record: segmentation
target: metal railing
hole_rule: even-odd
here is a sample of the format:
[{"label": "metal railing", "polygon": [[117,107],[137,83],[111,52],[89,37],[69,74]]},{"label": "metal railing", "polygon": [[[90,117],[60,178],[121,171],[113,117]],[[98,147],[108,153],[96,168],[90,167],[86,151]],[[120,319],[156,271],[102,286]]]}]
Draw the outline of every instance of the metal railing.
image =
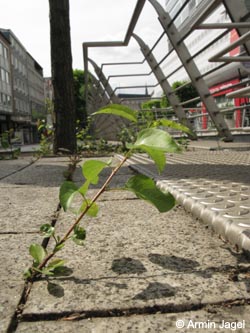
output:
[{"label": "metal railing", "polygon": [[[83,44],[85,79],[85,89],[88,113],[92,113],[102,106],[109,103],[123,103],[135,108],[140,108],[143,101],[166,96],[171,107],[154,110],[156,117],[166,114],[189,127],[198,135],[205,132],[222,137],[228,141],[232,141],[234,132],[247,133],[250,121],[249,100],[250,90],[248,74],[250,61],[249,53],[250,49],[249,12],[245,0],[225,0],[180,1],[179,9],[172,11],[168,6],[168,0],[165,5],[156,0],[138,0],[123,41],[89,42]],[[129,47],[131,43],[136,41],[138,45],[138,61],[129,61],[127,54],[123,61],[105,62],[97,65],[94,60],[89,58],[89,49],[102,47],[109,48]],[[150,48],[147,44],[148,36],[139,36],[137,26],[146,4],[151,4],[153,11],[152,21],[157,19],[160,23],[158,36]],[[96,127],[99,133],[108,138],[113,138],[125,124],[121,121],[103,116],[97,120]],[[180,101],[179,94],[190,83],[196,88],[198,97]],[[95,73],[89,81],[89,63],[93,66]],[[182,85],[175,89],[171,87],[174,81],[183,81]],[[193,108],[185,107],[192,102]],[[212,37],[205,37],[204,31]],[[189,10],[192,3],[193,9]],[[119,84],[114,82],[119,79]]]}]

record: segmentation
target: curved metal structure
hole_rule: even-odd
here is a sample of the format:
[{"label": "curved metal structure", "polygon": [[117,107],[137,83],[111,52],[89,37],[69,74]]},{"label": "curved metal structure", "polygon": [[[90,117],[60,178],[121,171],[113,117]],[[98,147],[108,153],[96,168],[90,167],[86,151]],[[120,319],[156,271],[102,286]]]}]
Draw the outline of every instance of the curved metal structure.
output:
[{"label": "curved metal structure", "polygon": [[[147,87],[156,88],[161,87],[163,93],[168,99],[171,106],[170,110],[175,113],[176,119],[190,128],[195,127],[197,135],[204,135],[208,129],[197,129],[197,123],[210,123],[212,132],[227,141],[232,141],[233,137],[229,125],[231,126],[225,117],[228,112],[241,112],[241,104],[224,108],[218,105],[215,99],[218,95],[218,89],[215,94],[208,84],[215,80],[211,78],[225,77],[225,81],[228,76],[234,77],[239,75],[238,81],[232,82],[230,91],[226,90],[223,85],[219,90],[221,94],[225,90],[224,96],[238,96],[232,92],[242,85],[242,91],[239,96],[249,93],[246,79],[242,80],[242,75],[246,76],[246,70],[239,63],[247,64],[250,60],[249,54],[250,48],[250,36],[248,31],[250,24],[250,16],[246,0],[235,1],[231,0],[201,0],[195,14],[190,15],[182,25],[176,23],[181,16],[195,1],[185,0],[172,17],[157,0],[148,0],[152,6],[163,30],[151,49],[147,44],[145,38],[136,35],[136,26],[144,7],[146,0],[138,0],[123,41],[99,42],[93,42],[83,43],[84,64],[86,84],[88,80],[88,64],[93,65],[98,81],[93,89],[99,89],[99,103],[93,103],[93,99],[87,97],[90,93],[86,88],[86,99],[88,103],[88,113],[94,112],[97,105],[111,103],[129,103],[124,96],[120,100],[117,91],[146,87],[140,84],[121,85],[112,88],[112,81],[117,78],[121,80],[125,78],[131,79],[148,77],[153,73],[156,79],[156,84],[146,85]],[[129,45],[132,36],[139,45],[144,57],[142,60],[136,61],[112,62],[105,62],[99,66],[88,57],[88,49],[95,47],[123,47]],[[197,90],[200,98],[180,102],[178,98],[178,90],[184,89],[187,83],[175,90],[171,86],[174,77],[183,70],[188,74],[189,80]],[[238,34],[238,39],[231,42],[221,50],[207,59],[213,64],[211,69],[202,72],[197,64],[199,56],[230,35],[233,28]],[[221,33],[217,34],[213,39],[191,54],[186,42],[195,31],[216,30],[220,29]],[[146,64],[150,67],[150,72],[144,71],[138,74],[131,72],[111,74],[106,75],[110,68],[119,68],[132,65],[141,66]],[[206,22],[207,18],[222,5],[227,17],[226,22]],[[153,53],[164,37],[168,42],[164,57],[159,60]],[[163,69],[165,62],[173,58],[173,51],[177,54],[180,64],[171,66],[171,72],[165,73]],[[188,108],[184,109],[184,105],[197,100],[197,107],[193,109],[191,114]],[[236,47],[241,48],[240,54],[230,54]],[[132,94],[128,93],[128,99]],[[240,122],[244,125],[244,119]]]}]

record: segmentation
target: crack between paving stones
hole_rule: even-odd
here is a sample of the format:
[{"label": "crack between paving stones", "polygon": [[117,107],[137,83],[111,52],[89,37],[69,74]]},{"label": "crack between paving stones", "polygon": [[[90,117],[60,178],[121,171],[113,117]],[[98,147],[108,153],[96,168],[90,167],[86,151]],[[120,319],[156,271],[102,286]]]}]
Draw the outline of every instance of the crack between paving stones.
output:
[{"label": "crack between paving stones", "polygon": [[13,175],[24,170],[25,169],[29,167],[35,163],[36,163],[37,160],[31,160],[29,164],[24,166],[19,169],[14,171],[9,174],[2,177],[0,177],[0,181]]},{"label": "crack between paving stones", "polygon": [[7,329],[6,333],[13,333],[16,331],[19,321],[19,319],[22,315],[23,310],[24,306],[25,305],[33,283],[31,282],[26,281],[20,298],[19,303],[16,310],[13,315],[10,321],[10,323]]},{"label": "crack between paving stones", "polygon": [[140,307],[122,308],[117,308],[100,310],[76,311],[63,311],[59,313],[54,313],[52,312],[39,314],[33,313],[28,313],[22,316],[20,322],[54,321],[58,320],[65,321],[77,321],[95,318],[127,317],[133,315],[143,315],[183,313],[189,311],[195,311],[203,309],[206,309],[206,307],[217,306],[225,307],[236,306],[240,306],[250,304],[250,299],[245,299],[239,298],[225,301],[211,303],[195,304],[186,303],[177,305],[172,304],[162,305],[157,305]]},{"label": "crack between paving stones", "polygon": [[[16,310],[13,315],[10,321],[10,323],[6,332],[7,333],[13,333],[15,332],[17,328],[21,318],[23,317],[23,313],[24,307],[28,299],[28,297],[32,288],[33,284],[36,281],[26,281]],[[57,206],[57,208],[51,220],[51,225],[53,228],[56,224],[58,220],[61,209],[62,208],[60,202],[59,202]],[[6,178],[23,170],[27,168],[36,162],[37,160],[33,161],[32,161],[27,165],[1,178],[0,179],[1,180]],[[44,238],[41,244],[44,248],[47,248],[49,241],[51,237],[47,237],[49,238]],[[17,232],[3,232],[5,233],[0,233],[1,234],[21,234]],[[38,233],[36,232],[28,232],[24,234],[33,233]]]},{"label": "crack between paving stones", "polygon": [[[187,270],[180,272],[168,272],[160,274],[149,275],[143,276],[126,276],[120,275],[106,276],[97,278],[87,279],[82,279],[71,277],[72,276],[66,277],[57,277],[55,281],[72,281],[80,284],[95,282],[100,282],[112,279],[120,278],[124,280],[146,280],[154,278],[165,277],[171,276],[171,275],[175,276],[193,274],[201,275],[206,274],[228,275],[228,279],[231,281],[238,282],[238,275],[243,274],[248,274],[249,272],[250,266],[224,266],[222,267],[210,267],[205,270]],[[46,280],[45,278],[41,278],[36,280],[36,282]]]},{"label": "crack between paving stones", "polygon": [[20,232],[10,231],[6,231],[4,232],[0,232],[0,235],[21,235],[32,234],[36,234],[39,232],[35,231]]},{"label": "crack between paving stones", "polygon": [[[76,321],[93,318],[106,318],[127,316],[134,315],[147,315],[159,313],[163,314],[166,313],[182,313],[188,311],[195,311],[206,308],[208,306],[238,306],[250,304],[250,298],[241,298],[218,302],[199,304],[191,304],[187,303],[176,305],[172,304],[147,306],[143,307],[118,308],[99,310],[90,310],[86,311],[82,310],[74,311],[63,311],[59,313],[52,313],[54,312],[39,314],[29,313],[23,314],[24,307],[28,299],[29,294],[35,281],[31,282],[25,282],[25,284],[19,304],[6,333],[14,333],[20,323],[25,322],[50,321],[58,320],[71,321]],[[212,268],[213,273],[224,273],[232,276],[237,279],[230,279],[236,282],[239,274],[249,272],[249,267],[242,267],[227,267],[228,271],[222,268]],[[188,271],[179,273],[180,274],[198,273],[203,271],[197,270],[193,270],[192,272]],[[91,281],[95,280],[110,279],[110,276],[98,279],[91,279]],[[135,277],[141,279],[149,278],[148,277]],[[169,274],[167,272],[164,276]],[[130,279],[134,277],[128,277]]]},{"label": "crack between paving stones", "polygon": [[116,201],[114,202],[123,201],[137,201],[135,200],[139,201],[140,199],[139,200],[136,196],[135,198],[120,198],[113,200],[115,199],[107,199],[109,198],[105,199],[100,199],[99,202],[112,202]]},{"label": "crack between paving stones", "polygon": [[[20,321],[20,318],[22,318],[23,314],[24,307],[28,299],[28,297],[31,291],[33,284],[36,281],[26,281],[16,310],[13,315],[10,321],[10,323],[6,332],[7,333],[14,333],[16,330]],[[57,220],[58,220],[61,209],[61,207],[60,203],[58,203],[57,208],[53,215],[51,219],[51,226],[55,227]],[[47,238],[44,238],[41,245],[45,248],[48,246],[49,241],[51,237]],[[12,234],[16,234],[18,233],[14,233]]]}]

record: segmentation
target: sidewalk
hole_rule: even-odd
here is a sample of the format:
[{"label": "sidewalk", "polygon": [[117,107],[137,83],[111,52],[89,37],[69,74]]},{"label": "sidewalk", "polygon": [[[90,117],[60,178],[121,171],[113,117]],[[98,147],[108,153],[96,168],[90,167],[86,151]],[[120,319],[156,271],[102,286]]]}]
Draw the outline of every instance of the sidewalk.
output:
[{"label": "sidewalk", "polygon": [[[244,255],[233,251],[229,244],[223,243],[215,233],[178,205],[169,213],[159,214],[154,207],[137,199],[130,193],[122,191],[108,191],[99,199],[100,213],[96,219],[85,218],[84,223],[87,230],[86,246],[82,247],[77,246],[72,242],[68,242],[60,255],[68,260],[69,276],[37,281],[33,284],[27,300],[21,299],[24,288],[21,272],[32,263],[27,249],[32,242],[41,243],[42,239],[38,232],[40,224],[55,222],[59,233],[64,231],[72,220],[72,216],[61,211],[57,213],[58,199],[58,189],[63,180],[62,172],[66,169],[68,158],[54,158],[42,159],[31,165],[28,157],[13,161],[0,161],[1,249],[1,297],[0,332],[32,333],[37,332],[107,333],[184,332],[230,332],[226,323],[222,329],[223,321],[230,322],[232,328],[238,321],[238,332],[250,332],[249,305],[250,300],[249,259]],[[134,173],[127,167],[123,167],[120,173],[112,184],[115,189]],[[76,181],[81,181],[81,172],[79,168],[75,176]],[[18,305],[18,313],[14,313]]]}]

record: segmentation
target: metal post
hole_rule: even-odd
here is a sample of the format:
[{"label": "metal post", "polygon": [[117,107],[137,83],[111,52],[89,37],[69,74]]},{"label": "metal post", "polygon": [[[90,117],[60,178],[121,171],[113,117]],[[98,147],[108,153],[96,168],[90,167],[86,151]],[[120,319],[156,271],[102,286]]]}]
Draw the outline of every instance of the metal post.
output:
[{"label": "metal post", "polygon": [[[249,31],[243,35],[238,39],[237,40],[226,47],[225,47],[216,54],[209,59],[210,62],[217,61],[224,61],[222,56],[228,52],[232,50],[238,46],[242,45],[243,43],[244,42],[250,39],[250,31]],[[224,57],[226,58],[224,59],[228,59],[230,58],[231,61],[250,61],[250,57],[244,57],[240,56],[237,60],[232,57]]]},{"label": "metal post", "polygon": [[92,64],[99,79],[106,91],[109,96],[110,100],[115,104],[119,104],[120,103],[120,99],[115,95],[113,90],[105,76],[101,69],[97,65],[93,60],[89,59],[90,63]]},{"label": "metal post", "polygon": [[[192,82],[199,94],[214,124],[218,131],[218,134],[222,137],[227,141],[233,141],[233,138],[229,129],[225,121],[216,104],[214,99],[211,95],[209,90],[205,82],[201,76],[200,72],[196,65],[185,44],[181,40],[181,36],[174,23],[170,25],[171,20],[170,16],[156,0],[148,0],[150,2],[157,12],[159,20],[169,39],[176,52],[178,55]],[[219,1],[214,1],[215,4],[219,3]]]},{"label": "metal post", "polygon": [[[230,17],[233,22],[241,22],[248,21],[249,23],[249,8],[247,8],[247,4],[245,0],[236,0],[238,1],[232,0],[224,0],[223,3]],[[243,28],[239,27],[238,26],[237,31],[240,37],[241,36],[245,34],[245,33],[249,31],[249,28]],[[249,40],[244,42],[244,46],[248,54],[250,54],[250,42]]]}]

